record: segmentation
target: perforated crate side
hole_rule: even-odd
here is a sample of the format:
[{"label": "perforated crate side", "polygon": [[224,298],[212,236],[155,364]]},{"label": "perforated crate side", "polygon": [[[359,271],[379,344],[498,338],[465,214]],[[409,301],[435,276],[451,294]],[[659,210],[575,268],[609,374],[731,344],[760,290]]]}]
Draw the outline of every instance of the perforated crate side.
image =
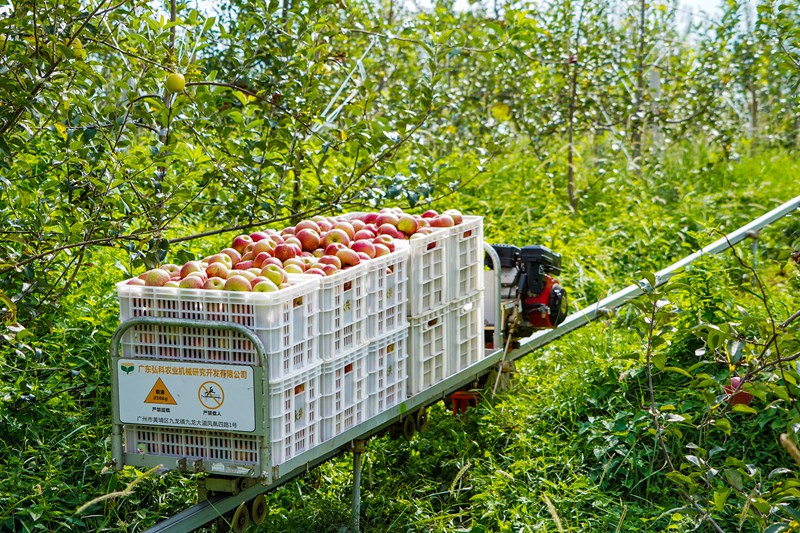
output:
[{"label": "perforated crate side", "polygon": [[340,354],[360,346],[366,340],[367,304],[367,261],[354,267],[348,268],[328,277],[320,278],[320,299],[321,305],[318,319],[320,328],[319,347],[319,356],[322,361],[331,361]]},{"label": "perforated crate side", "polygon": [[409,318],[408,360],[407,364],[408,372],[408,390],[409,396],[416,394],[443,380],[447,375],[446,353],[449,346],[447,334],[448,326],[447,314],[449,309],[447,305],[418,316]]},{"label": "perforated crate side", "polygon": [[448,258],[447,247],[448,241],[451,234],[448,228],[436,228],[432,233],[419,238],[409,240],[410,253],[409,257],[408,296],[408,313],[413,317],[438,308],[447,303],[447,262]]},{"label": "perforated crate side", "polygon": [[318,363],[312,367],[278,382],[273,382],[269,384],[270,408],[270,437],[272,445],[273,463],[280,464],[321,443],[321,397],[322,386],[321,382],[322,366]]},{"label": "perforated crate side", "polygon": [[447,246],[449,256],[448,263],[448,301],[452,302],[484,289],[483,217],[475,216],[464,216],[462,224],[450,228],[450,239]]},{"label": "perforated crate side", "polygon": [[[273,293],[248,293],[225,291],[133,286],[120,282],[117,286],[122,321],[138,317],[168,318],[188,320],[229,321],[250,328],[263,343],[270,363],[270,379],[278,379],[315,362],[317,351],[314,345],[318,334],[318,277],[303,276],[293,280],[295,285]],[[248,340],[235,332],[192,327],[148,326],[131,327],[122,340],[122,357],[258,365],[255,349]]]},{"label": "perforated crate side", "polygon": [[323,398],[322,402],[323,420],[322,424],[323,440],[328,440],[340,434],[346,430],[366,420],[367,380],[367,361],[368,349],[365,344],[360,347],[340,356],[336,360],[323,363],[322,368]]},{"label": "perforated crate side", "polygon": [[456,301],[449,306],[448,317],[448,335],[449,339],[448,360],[448,375],[452,375],[466,368],[482,359],[485,354],[483,306],[483,292],[481,291]]},{"label": "perforated crate side", "polygon": [[368,366],[369,373],[367,382],[368,398],[368,409],[369,416],[374,416],[403,401],[408,397],[406,392],[408,354],[407,349],[408,329],[404,328],[374,340],[369,343]]},{"label": "perforated crate side", "polygon": [[[190,460],[207,460],[252,467],[255,472],[259,469],[260,461],[259,436],[211,430],[130,425],[125,425],[125,452],[133,454],[146,454],[156,457],[183,458]],[[278,465],[273,459],[273,465]]]}]

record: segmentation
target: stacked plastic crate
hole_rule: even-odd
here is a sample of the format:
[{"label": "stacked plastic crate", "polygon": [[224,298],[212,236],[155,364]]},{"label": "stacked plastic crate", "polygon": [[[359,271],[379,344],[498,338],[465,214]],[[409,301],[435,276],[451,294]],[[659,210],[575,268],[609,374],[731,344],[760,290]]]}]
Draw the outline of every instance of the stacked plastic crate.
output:
[{"label": "stacked plastic crate", "polygon": [[[175,406],[198,401],[200,392],[188,387],[184,372],[219,380],[216,376],[237,375],[255,376],[249,386],[254,388],[257,413],[259,402],[269,402],[272,464],[277,465],[321,443],[321,385],[322,363],[318,357],[319,311],[319,278],[299,276],[291,280],[292,286],[273,293],[215,291],[129,285],[124,282],[117,284],[121,322],[138,317],[164,318],[191,321],[233,322],[252,330],[264,345],[268,368],[267,393],[260,395],[256,377],[265,371],[251,342],[235,332],[192,326],[138,325],[130,329],[122,339],[122,363],[153,368],[165,391],[171,389]],[[202,419],[197,420],[156,417],[142,421],[121,419],[125,426],[125,451],[132,453],[210,461],[229,472],[256,467],[261,461],[261,439],[266,432],[260,417],[254,414],[253,428],[227,428],[225,424]],[[221,416],[237,405],[224,405],[224,396],[219,396],[208,413]],[[140,403],[143,398],[124,398],[125,402]],[[249,371],[250,366],[260,370],[257,374]]]}]

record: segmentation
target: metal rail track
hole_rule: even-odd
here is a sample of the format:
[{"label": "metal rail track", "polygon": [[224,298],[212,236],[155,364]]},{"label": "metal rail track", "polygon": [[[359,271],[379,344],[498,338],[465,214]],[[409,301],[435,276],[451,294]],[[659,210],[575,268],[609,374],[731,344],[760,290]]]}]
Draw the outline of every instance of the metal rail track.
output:
[{"label": "metal rail track", "polygon": [[[520,341],[517,347],[506,354],[501,350],[495,351],[482,360],[398,405],[364,422],[273,469],[269,480],[242,487],[236,494],[212,497],[181,512],[149,529],[148,533],[184,532],[199,528],[261,494],[268,492],[338,455],[349,450],[354,450],[355,472],[360,472],[360,454],[357,444],[379,433],[410,414],[447,397],[451,393],[471,384],[496,369],[503,360],[514,361],[581,327],[636,298],[649,289],[650,282],[641,280],[569,316],[556,329],[539,331]],[[689,264],[701,257],[720,253],[753,235],[757,231],[800,208],[800,196],[797,196],[733,232],[655,273],[655,288],[662,285]],[[354,520],[357,525],[358,505],[357,501],[359,476],[355,476],[354,501]],[[501,332],[496,328],[494,346],[503,346]],[[136,464],[129,455],[127,464]],[[498,317],[500,312],[498,299]]]}]

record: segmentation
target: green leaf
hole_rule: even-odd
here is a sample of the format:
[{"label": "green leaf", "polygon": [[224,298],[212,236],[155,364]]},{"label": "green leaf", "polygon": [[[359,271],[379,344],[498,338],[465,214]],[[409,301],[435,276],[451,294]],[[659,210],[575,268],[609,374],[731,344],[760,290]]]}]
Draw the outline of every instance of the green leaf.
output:
[{"label": "green leaf", "polygon": [[731,424],[728,420],[723,418],[718,420],[714,422],[714,426],[725,434],[729,436],[731,435],[732,428]]},{"label": "green leaf", "polygon": [[731,488],[725,488],[714,492],[713,498],[714,504],[716,508],[719,512],[723,512],[725,502],[731,492]]},{"label": "green leaf", "polygon": [[741,473],[734,469],[727,468],[724,472],[725,477],[732,487],[738,491],[741,491],[743,488],[743,479]]},{"label": "green leaf", "polygon": [[757,411],[753,408],[749,406],[742,404],[737,404],[732,407],[732,412],[752,414],[757,414]]}]

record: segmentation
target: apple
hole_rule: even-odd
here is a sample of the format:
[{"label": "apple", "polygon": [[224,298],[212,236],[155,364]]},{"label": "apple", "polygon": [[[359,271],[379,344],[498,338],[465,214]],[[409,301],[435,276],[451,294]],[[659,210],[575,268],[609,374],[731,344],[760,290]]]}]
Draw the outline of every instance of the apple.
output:
[{"label": "apple", "polygon": [[313,256],[318,258],[323,256],[324,254],[324,249],[322,248],[318,248],[312,252],[312,254]]},{"label": "apple", "polygon": [[166,90],[170,93],[178,93],[183,91],[185,87],[186,83],[185,77],[180,73],[173,72],[169,74],[166,80]]},{"label": "apple", "polygon": [[204,270],[201,264],[197,261],[189,261],[183,265],[180,270],[180,274],[181,278],[185,278],[190,274],[196,272],[201,272]]},{"label": "apple", "polygon": [[376,237],[373,241],[374,244],[382,244],[388,248],[391,252],[395,250],[394,238],[390,236],[385,234],[381,234]]},{"label": "apple", "polygon": [[388,247],[383,244],[378,243],[374,243],[375,252],[374,256],[375,258],[384,256],[390,254],[391,252]]},{"label": "apple", "polygon": [[303,250],[308,251],[313,251],[319,247],[321,240],[319,232],[310,228],[301,228],[296,234],[296,238],[301,245]]},{"label": "apple", "polygon": [[439,215],[439,213],[435,210],[431,209],[422,213],[421,217],[424,218],[428,219],[429,218],[433,218]]},{"label": "apple", "polygon": [[171,280],[170,273],[160,268],[156,268],[148,271],[145,279],[145,286],[153,286],[160,287],[164,285]]},{"label": "apple", "polygon": [[294,265],[298,266],[302,269],[305,270],[306,266],[306,264],[302,259],[297,257],[292,257],[294,258],[288,258],[283,264],[284,268],[290,265]]},{"label": "apple", "polygon": [[294,244],[299,247],[302,248],[302,244],[300,240],[295,236],[297,235],[293,235],[285,238],[284,243],[287,244]]},{"label": "apple", "polygon": [[355,229],[351,223],[347,221],[342,220],[333,225],[333,229],[340,229],[347,233],[348,237],[352,240],[355,233]]},{"label": "apple", "polygon": [[357,252],[351,249],[347,248],[342,248],[336,252],[336,256],[341,260],[343,267],[354,266],[360,264],[361,260]]},{"label": "apple", "polygon": [[276,284],[269,280],[264,280],[252,287],[252,292],[275,292],[281,289]]},{"label": "apple", "polygon": [[325,276],[327,275],[324,270],[323,270],[319,268],[311,268],[307,270],[306,269],[305,274],[312,275]]},{"label": "apple", "polygon": [[271,281],[276,285],[279,285],[285,281],[286,281],[286,273],[282,267],[273,264],[269,264],[262,269],[261,275]]},{"label": "apple", "polygon": [[236,250],[232,248],[224,248],[220,253],[227,255],[231,258],[231,261],[234,265],[242,260],[242,254]]},{"label": "apple", "polygon": [[380,228],[382,225],[389,224],[396,227],[399,220],[398,215],[392,212],[379,213],[374,223]]},{"label": "apple", "polygon": [[416,219],[412,216],[407,214],[402,214],[399,218],[396,229],[408,236],[412,235],[419,229],[419,224]]},{"label": "apple", "polygon": [[253,242],[257,242],[268,238],[269,236],[270,235],[266,232],[262,231],[258,231],[251,233],[249,236]]},{"label": "apple", "polygon": [[353,240],[370,239],[375,239],[376,233],[366,229],[363,229],[356,231]]},{"label": "apple", "polygon": [[369,223],[364,226],[363,230],[367,230],[377,235],[378,231],[378,226],[373,223]]},{"label": "apple", "polygon": [[226,280],[222,278],[216,277],[210,277],[204,284],[204,289],[211,290],[223,290],[226,282]]},{"label": "apple", "polygon": [[418,229],[416,234],[415,235],[419,234],[420,235],[427,235],[433,233],[434,229],[430,226],[423,226]]},{"label": "apple", "polygon": [[175,275],[179,273],[181,268],[180,266],[174,264],[168,263],[169,264],[164,264],[160,266],[161,269],[166,271],[169,273],[174,276]]},{"label": "apple", "polygon": [[324,273],[325,271],[326,276],[330,276],[334,274],[339,271],[339,268],[332,264],[323,264],[319,267]]},{"label": "apple", "polygon": [[729,402],[732,405],[742,404],[749,405],[753,399],[753,395],[749,392],[740,389],[742,380],[739,376],[734,376],[730,378],[730,385],[723,387],[726,394],[730,395]]},{"label": "apple", "polygon": [[295,236],[302,230],[307,229],[313,230],[313,231],[318,234],[322,232],[317,222],[313,220],[304,220],[300,222],[295,226]]},{"label": "apple", "polygon": [[242,234],[235,237],[232,242],[231,247],[237,251],[241,254],[245,253],[245,249],[246,249],[248,245],[253,244],[254,240],[251,235]]},{"label": "apple", "polygon": [[378,213],[374,212],[368,212],[368,213],[363,214],[362,219],[367,225],[371,224],[375,224],[376,221],[378,216]]},{"label": "apple", "polygon": [[456,209],[448,209],[443,212],[443,215],[448,215],[453,219],[454,225],[460,225],[463,221],[463,217],[460,211]]},{"label": "apple", "polygon": [[455,224],[453,218],[449,215],[443,214],[432,218],[429,222],[431,227],[453,227]]},{"label": "apple", "polygon": [[223,279],[227,279],[228,275],[230,269],[222,262],[217,262],[209,264],[206,270],[206,274],[209,279],[215,277]]},{"label": "apple", "polygon": [[250,260],[246,261],[242,261],[235,264],[233,269],[239,271],[239,270],[243,271],[254,267],[254,262],[253,260]]},{"label": "apple", "polygon": [[333,243],[339,243],[346,247],[350,244],[350,237],[348,233],[342,229],[334,227],[327,232],[324,236],[321,244],[327,248],[327,246]]},{"label": "apple", "polygon": [[330,230],[333,226],[331,223],[326,220],[321,220],[323,221],[318,221],[318,225],[320,229],[320,234],[321,234]]},{"label": "apple", "polygon": [[203,280],[204,283],[207,278],[207,274],[206,276],[205,268],[204,270],[189,273],[186,277],[198,277]]},{"label": "apple", "polygon": [[350,222],[353,228],[356,233],[362,229],[363,229],[365,225],[366,225],[364,221],[359,218],[355,218],[357,219],[350,220]]},{"label": "apple", "polygon": [[280,244],[275,247],[274,257],[284,262],[288,259],[293,258],[297,255],[296,250],[292,245],[288,244]]},{"label": "apple", "polygon": [[286,265],[284,269],[287,274],[302,274],[304,271],[303,267],[299,265],[295,264],[288,264],[290,265]]},{"label": "apple", "polygon": [[270,234],[269,239],[275,244],[281,244],[284,242],[284,238],[282,235],[278,234]]},{"label": "apple", "polygon": [[247,292],[251,291],[251,286],[250,281],[245,277],[237,274],[231,276],[225,281],[224,290],[229,291]]},{"label": "apple", "polygon": [[268,281],[268,278],[258,275],[259,276],[254,276],[250,281],[251,286],[251,290],[259,283],[263,281]]},{"label": "apple", "polygon": [[367,253],[363,252],[357,252],[357,254],[361,261],[369,261],[371,258]]},{"label": "apple", "polygon": [[376,253],[374,244],[369,239],[364,239],[353,242],[350,248],[355,251],[360,253],[364,253],[369,259],[374,258]]},{"label": "apple", "polygon": [[285,236],[289,236],[294,235],[296,229],[292,226],[288,226],[290,227],[283,228],[280,233],[280,235]]},{"label": "apple", "polygon": [[163,285],[164,287],[177,288],[179,287],[179,280],[170,280]]},{"label": "apple", "polygon": [[241,261],[245,261],[252,260],[254,259],[254,255],[252,251],[249,251],[242,255]]},{"label": "apple", "polygon": [[389,223],[385,223],[378,227],[378,235],[389,235],[390,237],[397,238],[401,232],[398,232],[395,225]]},{"label": "apple", "polygon": [[231,268],[233,264],[231,257],[226,254],[220,253],[214,255],[207,258],[206,261],[209,265],[216,263],[223,263],[226,267]]},{"label": "apple", "polygon": [[139,278],[132,278],[127,281],[125,285],[144,286],[146,285],[146,281]]},{"label": "apple", "polygon": [[195,275],[191,275],[186,277],[179,282],[179,288],[196,289],[203,289],[205,281],[199,276]]},{"label": "apple", "polygon": [[242,271],[236,271],[230,276],[237,275],[245,278],[249,281],[251,281],[258,275],[248,270],[240,270]]},{"label": "apple", "polygon": [[256,276],[260,276],[261,274],[261,268],[252,267],[248,269],[246,270]]},{"label": "apple", "polygon": [[319,259],[319,263],[324,264],[330,264],[336,267],[337,269],[341,269],[342,265],[341,259],[334,255],[324,255]]},{"label": "apple", "polygon": [[272,239],[262,239],[254,244],[251,251],[255,257],[261,253],[266,252],[272,256],[277,245]]}]

